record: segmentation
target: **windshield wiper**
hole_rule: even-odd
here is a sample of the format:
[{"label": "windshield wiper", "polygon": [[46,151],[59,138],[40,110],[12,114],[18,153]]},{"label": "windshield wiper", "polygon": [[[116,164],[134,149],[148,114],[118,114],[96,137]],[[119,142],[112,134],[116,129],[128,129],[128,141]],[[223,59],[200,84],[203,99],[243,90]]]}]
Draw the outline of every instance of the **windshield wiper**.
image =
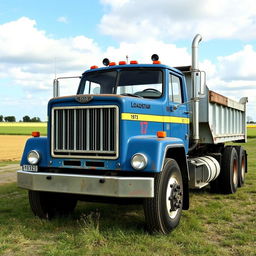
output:
[{"label": "windshield wiper", "polygon": [[125,96],[129,96],[133,97],[144,98],[142,97],[141,96],[129,93],[123,93],[119,95]]}]

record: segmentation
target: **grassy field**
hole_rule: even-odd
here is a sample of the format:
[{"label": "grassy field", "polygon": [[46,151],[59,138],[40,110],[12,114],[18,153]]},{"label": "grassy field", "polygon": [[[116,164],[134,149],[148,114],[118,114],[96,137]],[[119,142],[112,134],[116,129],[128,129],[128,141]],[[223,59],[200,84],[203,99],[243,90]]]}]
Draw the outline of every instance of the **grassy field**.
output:
[{"label": "grassy field", "polygon": [[21,161],[15,160],[17,161],[1,161],[0,159],[0,167],[1,167],[11,164],[17,164]]},{"label": "grassy field", "polygon": [[46,122],[32,123],[34,122],[29,123],[17,122],[16,123],[0,122],[0,135],[29,135],[34,131],[38,131],[42,134],[40,135],[46,135],[47,133],[47,124]]},{"label": "grassy field", "polygon": [[254,128],[249,128],[251,127],[247,128],[247,137],[250,138],[255,138],[256,136],[256,127]]},{"label": "grassy field", "polygon": [[191,206],[189,211],[184,211],[180,225],[169,236],[149,235],[144,229],[144,218],[141,206],[123,206],[87,203],[80,202],[72,217],[56,219],[51,221],[41,220],[33,216],[28,204],[27,191],[16,188],[16,184],[0,186],[0,255],[15,255],[19,256],[36,255],[52,256],[79,255],[169,255],[177,256],[190,255],[242,256],[256,256],[256,174],[255,170],[256,152],[255,148],[256,138],[250,138],[245,147],[248,153],[249,161],[249,172],[246,176],[246,183],[244,187],[240,188],[236,194],[230,195],[211,194],[207,189],[191,192]]},{"label": "grassy field", "polygon": [[[25,123],[21,122],[10,123],[6,122],[0,122],[0,135],[32,135],[30,134],[34,131],[39,131],[44,137],[47,133],[47,123],[45,122],[34,123],[32,122]],[[248,138],[256,137],[256,125],[248,125]]]}]

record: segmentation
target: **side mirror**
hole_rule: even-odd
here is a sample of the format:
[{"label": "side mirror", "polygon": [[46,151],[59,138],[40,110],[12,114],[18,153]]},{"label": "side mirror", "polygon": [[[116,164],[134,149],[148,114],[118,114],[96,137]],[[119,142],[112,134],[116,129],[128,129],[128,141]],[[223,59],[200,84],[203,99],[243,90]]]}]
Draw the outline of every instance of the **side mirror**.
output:
[{"label": "side mirror", "polygon": [[[54,79],[53,82],[53,97],[56,98],[54,97],[59,97],[60,95],[60,81],[58,80],[75,79],[79,79],[79,81],[81,80],[81,76],[74,76],[70,77],[59,77]],[[64,89],[68,87],[65,86],[63,89],[63,85],[62,83],[62,88],[65,93],[68,90]],[[67,94],[64,93],[64,95],[69,95],[71,94]],[[74,93],[72,94],[71,95],[74,95]]]},{"label": "side mirror", "polygon": [[206,80],[206,73],[203,71],[196,71],[192,73],[193,83],[194,93],[194,97],[199,97],[201,98],[205,96]]}]

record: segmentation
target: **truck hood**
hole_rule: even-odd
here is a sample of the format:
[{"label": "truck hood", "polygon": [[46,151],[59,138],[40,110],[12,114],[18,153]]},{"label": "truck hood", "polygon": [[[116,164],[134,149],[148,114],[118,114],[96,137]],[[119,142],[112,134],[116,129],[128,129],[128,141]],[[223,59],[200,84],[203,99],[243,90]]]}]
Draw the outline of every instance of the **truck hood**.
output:
[{"label": "truck hood", "polygon": [[153,115],[152,114],[162,115],[163,113],[164,100],[160,98],[155,99],[141,98],[126,96],[110,94],[102,94],[100,95],[77,95],[61,97],[54,98],[49,101],[48,108],[48,116],[51,117],[51,109],[54,107],[69,107],[80,106],[78,107],[87,106],[110,105],[118,105],[120,113],[129,113]]}]

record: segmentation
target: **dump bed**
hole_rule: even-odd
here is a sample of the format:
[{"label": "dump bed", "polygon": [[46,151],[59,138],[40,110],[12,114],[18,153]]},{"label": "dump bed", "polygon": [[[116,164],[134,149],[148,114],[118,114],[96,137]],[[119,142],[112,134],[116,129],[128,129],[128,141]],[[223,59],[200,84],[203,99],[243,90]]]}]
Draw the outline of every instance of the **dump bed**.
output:
[{"label": "dump bed", "polygon": [[232,141],[237,141],[246,142],[246,106],[247,98],[243,98],[238,102],[237,102],[210,90],[207,88],[206,92],[206,96],[200,101],[199,106],[199,127],[200,143],[222,143]]},{"label": "dump bed", "polygon": [[[233,141],[246,142],[247,135],[246,124],[246,106],[247,98],[241,98],[239,102],[230,99],[224,96],[212,91],[206,86],[205,96],[200,99],[199,108],[199,143],[214,143],[212,144],[223,143]],[[191,82],[191,76],[190,67],[182,67],[178,68],[184,73],[186,80],[188,91],[189,100],[193,100],[193,90]],[[192,114],[193,116],[193,104],[189,104],[191,105],[191,124],[193,121]]]}]

